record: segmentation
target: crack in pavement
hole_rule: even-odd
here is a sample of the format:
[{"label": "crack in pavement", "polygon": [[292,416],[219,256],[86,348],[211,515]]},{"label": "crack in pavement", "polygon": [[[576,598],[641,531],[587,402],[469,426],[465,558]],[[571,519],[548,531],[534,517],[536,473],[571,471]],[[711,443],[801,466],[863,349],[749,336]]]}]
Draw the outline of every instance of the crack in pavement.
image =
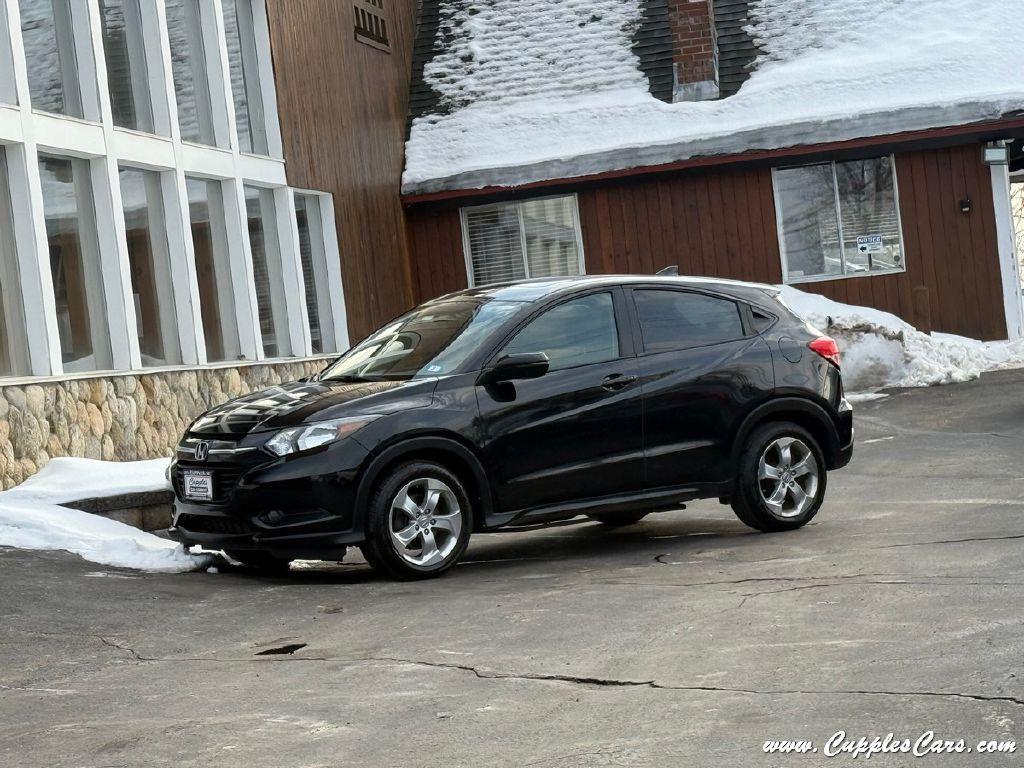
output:
[{"label": "crack in pavement", "polygon": [[369,657],[360,661],[380,661],[470,672],[480,679],[488,680],[497,679],[556,682],[600,688],[611,687],[638,687],[660,690],[692,692],[718,692],[754,695],[851,695],[950,698],[986,702],[1007,703],[1024,707],[1024,698],[953,692],[866,690],[762,689],[737,688],[724,686],[674,685],[650,680],[630,680],[549,673],[507,673],[481,669],[475,666],[448,662],[433,662],[393,657]]},{"label": "crack in pavement", "polygon": [[[755,583],[800,582],[814,581],[843,582],[852,584],[939,585],[944,581],[949,581],[958,585],[975,586],[1024,586],[1024,582],[1009,582],[983,581],[971,576],[873,573],[820,576],[798,576],[750,577],[741,579],[683,583],[667,582],[654,582],[608,579],[593,582],[603,585],[684,588],[694,588],[714,586],[733,586]],[[809,585],[793,589],[812,588],[819,586],[841,586],[841,582],[820,585]],[[770,590],[760,594],[790,590]],[[891,580],[881,580],[886,577]]]},{"label": "crack in pavement", "polygon": [[872,549],[885,549],[910,547],[953,544],[975,542],[995,541],[1002,540],[1017,540],[1024,539],[1024,534],[984,537],[977,537],[958,539],[923,542],[914,542],[885,545],[869,548]]},{"label": "crack in pavement", "polygon": [[99,636],[103,644],[114,649],[130,653],[137,662],[177,662],[252,663],[276,664],[300,662],[332,662],[352,666],[370,663],[400,664],[438,669],[467,672],[482,680],[507,680],[561,683],[592,688],[638,688],[683,692],[732,693],[759,696],[818,695],[847,695],[942,698],[993,703],[1005,703],[1024,707],[1024,698],[955,692],[869,690],[781,689],[759,689],[722,686],[690,685],[676,685],[650,680],[637,680],[551,673],[521,673],[496,671],[460,663],[431,661],[385,656],[372,656],[353,659],[325,657],[295,656],[279,656],[252,658],[179,657],[171,658],[145,657],[130,647]]},{"label": "crack in pavement", "polygon": [[145,657],[141,655],[134,649],[128,646],[120,644],[106,637],[97,635],[92,636],[101,641],[105,645],[110,648],[122,651],[130,654],[137,662],[152,661],[163,661],[164,659]]}]

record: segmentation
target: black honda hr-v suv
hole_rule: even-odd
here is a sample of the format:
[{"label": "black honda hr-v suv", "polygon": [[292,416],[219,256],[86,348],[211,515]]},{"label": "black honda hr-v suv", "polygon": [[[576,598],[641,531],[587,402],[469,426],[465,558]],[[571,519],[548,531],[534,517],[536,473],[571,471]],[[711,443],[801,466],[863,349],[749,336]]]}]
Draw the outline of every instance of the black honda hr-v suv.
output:
[{"label": "black honda hr-v suv", "polygon": [[390,576],[409,579],[436,576],[450,569],[465,551],[471,533],[586,516],[611,526],[633,524],[650,512],[675,508],[692,499],[715,498],[731,504],[742,523],[765,532],[798,529],[814,517],[824,500],[827,471],[846,466],[853,451],[852,409],[844,396],[837,345],[791,312],[770,286],[681,277],[583,277],[527,281],[469,289],[428,302],[377,331],[310,380],[286,384],[226,403],[195,420],[181,442],[171,472],[176,498],[172,535],[185,544],[220,549],[248,566],[274,568],[298,558],[340,560],[349,545],[359,545],[370,565]]}]

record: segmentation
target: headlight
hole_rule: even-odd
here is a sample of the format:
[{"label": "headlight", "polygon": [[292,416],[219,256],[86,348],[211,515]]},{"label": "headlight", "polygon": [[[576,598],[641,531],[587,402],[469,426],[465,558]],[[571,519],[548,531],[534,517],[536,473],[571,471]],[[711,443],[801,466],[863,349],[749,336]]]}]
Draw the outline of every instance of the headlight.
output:
[{"label": "headlight", "polygon": [[265,444],[265,448],[274,455],[281,456],[306,451],[335,442],[347,437],[378,418],[378,415],[367,415],[326,421],[282,430]]}]

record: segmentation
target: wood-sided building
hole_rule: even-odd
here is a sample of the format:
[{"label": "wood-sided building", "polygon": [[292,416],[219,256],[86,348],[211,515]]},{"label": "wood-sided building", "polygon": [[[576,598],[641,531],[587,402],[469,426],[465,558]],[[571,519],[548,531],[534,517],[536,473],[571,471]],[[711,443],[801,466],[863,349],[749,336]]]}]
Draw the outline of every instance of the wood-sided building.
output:
[{"label": "wood-sided building", "polygon": [[[919,84],[908,72],[906,106],[864,104],[863,116],[795,108],[791,119],[752,124],[745,115],[786,104],[772,96],[773,61],[786,56],[785,34],[800,47],[799,27],[758,40],[759,26],[773,30],[772,8],[737,0],[648,0],[607,4],[638,9],[624,36],[604,38],[590,18],[573,26],[552,4],[528,1],[518,6],[528,21],[496,14],[472,23],[449,0],[425,0],[414,54],[409,155],[404,188],[411,248],[412,279],[417,301],[490,280],[564,273],[651,273],[674,264],[684,273],[790,284],[844,302],[889,310],[922,329],[949,332],[981,339],[1017,338],[1022,334],[1020,279],[1014,252],[1005,142],[1024,135],[1024,112],[972,102],[929,107],[931,80]],[[595,49],[607,61],[625,60],[619,83],[612,63],[588,78],[584,71],[562,75],[576,57],[585,62]],[[807,98],[829,100],[829,88],[851,73],[828,71],[807,87]],[[586,118],[562,114],[549,102],[562,100],[585,111],[588,94],[609,88]],[[687,137],[686,123],[708,113],[720,115],[722,126]],[[670,108],[632,107],[630,89],[643,89]],[[557,54],[546,37],[535,46],[536,29],[562,28]],[[551,111],[552,131],[527,113]],[[850,70],[885,63],[880,59],[848,62]],[[884,23],[901,25],[898,4]],[[642,74],[640,85],[630,78],[630,65]],[[671,119],[679,120],[678,140],[673,140]],[[485,50],[486,60],[473,59],[473,50]],[[614,46],[628,49],[616,60]],[[623,119],[614,107],[623,98]],[[848,98],[871,98],[854,90]]]}]

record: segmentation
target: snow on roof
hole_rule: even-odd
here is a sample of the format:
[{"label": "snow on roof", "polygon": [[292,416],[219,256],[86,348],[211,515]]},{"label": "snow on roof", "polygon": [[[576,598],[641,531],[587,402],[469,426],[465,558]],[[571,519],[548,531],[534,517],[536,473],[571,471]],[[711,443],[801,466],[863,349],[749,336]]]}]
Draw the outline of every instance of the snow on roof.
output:
[{"label": "snow on roof", "polygon": [[442,20],[437,45],[441,50],[424,68],[424,80],[439,95],[437,112],[412,121],[402,190],[407,193],[512,185],[678,161],[693,157],[820,143],[993,120],[1024,109],[1024,62],[1006,20],[1024,18],[1023,0],[751,0],[749,31],[761,52],[750,78],[735,96],[716,101],[665,103],[651,96],[630,41],[643,16],[644,0],[438,0]]}]

